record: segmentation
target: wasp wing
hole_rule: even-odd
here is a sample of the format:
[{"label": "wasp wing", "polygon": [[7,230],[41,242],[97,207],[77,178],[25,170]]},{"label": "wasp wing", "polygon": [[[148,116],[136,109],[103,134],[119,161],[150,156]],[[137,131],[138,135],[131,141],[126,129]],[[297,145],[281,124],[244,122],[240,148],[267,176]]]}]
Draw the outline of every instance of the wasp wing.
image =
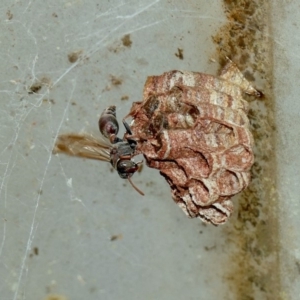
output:
[{"label": "wasp wing", "polygon": [[103,139],[98,139],[90,135],[86,134],[62,134],[64,135],[59,135],[56,141],[53,151],[54,154],[58,153],[62,153],[74,156],[92,159],[110,162],[110,150],[111,144],[107,141]]}]

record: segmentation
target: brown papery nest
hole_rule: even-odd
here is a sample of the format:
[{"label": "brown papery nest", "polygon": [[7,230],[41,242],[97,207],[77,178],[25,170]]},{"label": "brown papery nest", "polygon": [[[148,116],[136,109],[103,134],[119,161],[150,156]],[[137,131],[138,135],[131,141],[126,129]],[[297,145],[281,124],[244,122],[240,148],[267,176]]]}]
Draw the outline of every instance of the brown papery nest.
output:
[{"label": "brown papery nest", "polygon": [[205,222],[216,225],[225,223],[233,211],[232,197],[247,187],[250,180],[250,169],[254,161],[253,150],[253,138],[249,128],[249,121],[247,116],[248,104],[243,98],[243,92],[255,96],[260,95],[244,77],[235,64],[229,61],[218,77],[202,73],[181,71],[171,71],[158,76],[149,76],[144,86],[143,101],[133,103],[129,116],[133,118],[131,129],[134,137],[137,141],[137,153],[143,154],[149,167],[158,169],[170,185],[173,199],[190,218],[198,217]]}]

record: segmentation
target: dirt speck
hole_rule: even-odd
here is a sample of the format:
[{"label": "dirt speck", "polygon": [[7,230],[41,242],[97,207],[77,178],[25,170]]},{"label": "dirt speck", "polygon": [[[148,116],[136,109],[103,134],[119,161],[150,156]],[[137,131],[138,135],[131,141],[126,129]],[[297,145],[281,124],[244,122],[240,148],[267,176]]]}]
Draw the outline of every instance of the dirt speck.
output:
[{"label": "dirt speck", "polygon": [[32,94],[37,93],[42,89],[42,84],[40,83],[34,83],[30,88],[28,94]]},{"label": "dirt speck", "polygon": [[211,246],[210,247],[208,246],[204,246],[205,251],[210,251],[216,249],[216,245]]},{"label": "dirt speck", "polygon": [[130,48],[132,44],[131,37],[130,39],[130,34],[127,34],[123,36],[122,40],[123,46],[128,47]]},{"label": "dirt speck", "polygon": [[111,75],[110,78],[110,82],[111,80],[112,85],[117,86],[121,85],[123,81],[122,80],[121,78]]},{"label": "dirt speck", "polygon": [[72,52],[68,54],[68,59],[70,63],[73,63],[77,61],[83,52],[82,50],[78,50],[73,52]]},{"label": "dirt speck", "polygon": [[125,101],[129,99],[129,96],[125,95],[124,94],[121,98],[122,101]]},{"label": "dirt speck", "polygon": [[48,103],[52,104],[53,106],[55,104],[55,100],[53,99],[43,99],[43,103],[47,104]]},{"label": "dirt speck", "polygon": [[300,273],[300,262],[298,261],[296,261],[296,265],[299,275]]},{"label": "dirt speck", "polygon": [[119,235],[112,235],[110,239],[110,241],[114,241],[119,240],[123,238],[123,235],[121,234],[117,234]]},{"label": "dirt speck", "polygon": [[13,16],[13,15],[9,9],[6,13],[6,15],[8,20],[12,20]]},{"label": "dirt speck", "polygon": [[35,94],[39,92],[42,88],[44,86],[48,86],[49,88],[51,84],[51,80],[49,78],[45,77],[42,78],[38,80],[29,87],[28,94]]},{"label": "dirt speck", "polygon": [[58,18],[57,17],[59,16],[55,13],[56,12],[52,13],[52,17]]},{"label": "dirt speck", "polygon": [[47,295],[44,299],[45,300],[68,300],[68,298],[62,295],[54,294],[49,294],[51,295]]},{"label": "dirt speck", "polygon": [[175,56],[182,60],[184,59],[183,53],[183,49],[182,48],[178,48],[177,51],[177,53],[175,53]]},{"label": "dirt speck", "polygon": [[32,253],[29,254],[29,257],[32,258],[34,256],[38,256],[39,252],[39,248],[38,247],[34,247],[32,250]]},{"label": "dirt speck", "polygon": [[38,247],[34,247],[33,249],[33,253],[37,256],[39,253],[39,248]]}]

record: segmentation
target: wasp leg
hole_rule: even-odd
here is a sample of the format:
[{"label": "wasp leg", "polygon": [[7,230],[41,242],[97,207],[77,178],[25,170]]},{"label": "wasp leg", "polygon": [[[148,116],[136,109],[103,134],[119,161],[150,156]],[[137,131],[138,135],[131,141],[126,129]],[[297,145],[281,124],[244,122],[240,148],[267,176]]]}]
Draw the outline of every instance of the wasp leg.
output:
[{"label": "wasp leg", "polygon": [[124,126],[126,130],[126,132],[128,135],[132,135],[132,132],[128,123],[123,119],[122,121]]},{"label": "wasp leg", "polygon": [[135,150],[137,143],[137,142],[132,136],[132,132],[128,123],[123,119],[122,121],[124,126],[126,130],[126,131],[123,137],[123,141],[127,141],[132,149]]}]

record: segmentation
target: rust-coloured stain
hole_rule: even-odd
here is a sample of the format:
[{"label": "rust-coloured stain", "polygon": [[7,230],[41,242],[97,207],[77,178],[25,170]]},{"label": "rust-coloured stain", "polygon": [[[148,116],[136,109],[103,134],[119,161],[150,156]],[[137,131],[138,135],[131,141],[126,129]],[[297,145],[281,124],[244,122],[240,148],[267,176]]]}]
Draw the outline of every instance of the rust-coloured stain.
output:
[{"label": "rust-coloured stain", "polygon": [[134,102],[129,114],[133,119],[131,130],[138,143],[137,151],[143,154],[149,167],[158,169],[170,185],[173,199],[191,219],[197,217],[205,222],[217,225],[225,223],[233,211],[232,196],[240,192],[248,186],[250,179],[250,169],[254,161],[252,149],[253,145],[253,139],[249,127],[249,121],[247,117],[248,103],[242,98],[242,92],[256,96],[261,96],[243,76],[233,62],[229,61],[218,77],[201,73],[181,71],[171,71],[159,76],[152,76],[148,78],[145,84],[142,102]]},{"label": "rust-coloured stain", "polygon": [[248,188],[238,196],[238,210],[236,215],[225,229],[228,238],[226,244],[227,252],[231,254],[227,263],[223,267],[226,271],[224,276],[228,282],[231,294],[225,299],[280,299],[280,282],[278,256],[278,235],[276,191],[276,175],[275,144],[274,131],[276,130],[273,116],[274,106],[272,99],[272,71],[273,61],[272,44],[269,39],[270,33],[270,27],[269,23],[270,9],[268,1],[224,0],[223,5],[228,22],[212,37],[218,51],[212,56],[219,62],[221,67],[226,64],[226,56],[235,61],[247,79],[255,82],[255,86],[264,92],[264,98],[249,99],[249,114],[250,126],[255,142],[254,150],[255,162],[251,170],[252,179]]}]

